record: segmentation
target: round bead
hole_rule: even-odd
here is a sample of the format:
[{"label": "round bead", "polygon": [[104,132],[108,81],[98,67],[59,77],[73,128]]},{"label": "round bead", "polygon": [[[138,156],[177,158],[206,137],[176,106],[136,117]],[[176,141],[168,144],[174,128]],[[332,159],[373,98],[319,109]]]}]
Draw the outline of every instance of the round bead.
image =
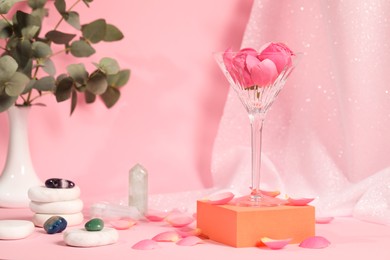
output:
[{"label": "round bead", "polygon": [[104,223],[102,219],[98,218],[94,218],[90,220],[85,224],[85,229],[88,231],[101,231],[103,229],[104,225]]},{"label": "round bead", "polygon": [[52,216],[54,217],[50,217],[44,224],[44,230],[49,234],[61,233],[67,226],[67,222],[63,217],[57,216]]},{"label": "round bead", "polygon": [[52,178],[45,181],[45,186],[48,188],[57,188],[55,189],[64,188],[73,188],[75,185],[75,183],[69,180],[57,178]]}]

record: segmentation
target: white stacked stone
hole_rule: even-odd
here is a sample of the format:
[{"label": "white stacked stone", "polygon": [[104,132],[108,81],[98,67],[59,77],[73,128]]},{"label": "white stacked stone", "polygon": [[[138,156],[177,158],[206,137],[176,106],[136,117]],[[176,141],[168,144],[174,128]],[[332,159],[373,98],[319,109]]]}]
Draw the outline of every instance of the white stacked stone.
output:
[{"label": "white stacked stone", "polygon": [[35,226],[42,227],[46,221],[48,219],[53,216],[60,216],[66,219],[68,226],[74,226],[82,223],[84,217],[82,213],[83,207],[83,203],[80,197],[80,188],[76,186],[72,188],[48,188],[44,186],[37,186],[29,189],[28,196],[31,201],[29,207],[35,213],[32,220]]}]

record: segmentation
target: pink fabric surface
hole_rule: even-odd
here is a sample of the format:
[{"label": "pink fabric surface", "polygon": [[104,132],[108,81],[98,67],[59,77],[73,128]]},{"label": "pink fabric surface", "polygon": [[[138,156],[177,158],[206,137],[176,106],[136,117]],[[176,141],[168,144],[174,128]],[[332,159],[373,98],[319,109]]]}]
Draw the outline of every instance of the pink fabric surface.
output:
[{"label": "pink fabric surface", "polygon": [[[292,197],[315,197],[316,213],[320,215],[343,216],[354,216],[361,219],[390,225],[390,135],[386,134],[390,126],[390,90],[388,84],[390,77],[388,72],[390,51],[388,35],[389,22],[387,16],[390,6],[387,1],[333,1],[329,2],[313,1],[260,1],[255,1],[241,47],[259,48],[263,43],[271,41],[285,43],[293,50],[304,54],[299,64],[268,113],[264,126],[263,137],[263,159],[261,187],[266,190],[279,190]],[[233,91],[230,90],[213,152],[212,169],[214,179],[221,187],[230,188],[240,193],[248,194],[250,182],[250,129],[246,112]]]},{"label": "pink fabric surface", "polygon": [[[390,227],[365,222],[350,218],[336,218],[333,222],[326,224],[316,224],[316,231],[317,235],[325,237],[332,243],[329,247],[322,249],[304,249],[295,244],[288,245],[282,250],[272,250],[264,248],[234,248],[208,240],[203,244],[186,247],[177,245],[171,242],[159,242],[160,248],[153,250],[135,250],[130,247],[141,240],[149,239],[162,232],[175,230],[164,222],[140,222],[128,230],[119,230],[119,241],[114,245],[91,248],[78,248],[66,246],[63,241],[63,234],[47,235],[42,228],[36,228],[33,234],[27,238],[21,240],[7,241],[0,241],[0,259],[34,259],[47,260],[55,258],[60,259],[149,259],[226,259],[276,259],[307,260],[311,259],[322,260],[347,258],[357,260],[374,258],[380,260],[387,260],[390,256],[388,248],[390,241]],[[18,210],[0,209],[1,218],[28,219],[33,214],[27,210]],[[79,227],[69,227],[69,229],[83,228],[81,224]]]}]

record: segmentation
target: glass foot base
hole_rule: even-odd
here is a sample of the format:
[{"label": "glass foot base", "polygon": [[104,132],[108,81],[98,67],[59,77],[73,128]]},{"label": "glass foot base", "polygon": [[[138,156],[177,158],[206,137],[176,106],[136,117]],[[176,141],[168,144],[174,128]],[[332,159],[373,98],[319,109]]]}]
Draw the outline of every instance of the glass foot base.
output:
[{"label": "glass foot base", "polygon": [[235,199],[231,204],[238,206],[247,207],[273,207],[282,205],[286,204],[286,201],[281,199],[268,196],[264,195],[250,195],[241,197]]}]

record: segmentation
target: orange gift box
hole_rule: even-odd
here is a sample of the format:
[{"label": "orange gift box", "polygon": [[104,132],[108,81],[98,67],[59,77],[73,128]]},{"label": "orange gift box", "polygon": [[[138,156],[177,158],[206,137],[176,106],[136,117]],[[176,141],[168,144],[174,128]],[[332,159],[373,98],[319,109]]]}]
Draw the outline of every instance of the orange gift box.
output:
[{"label": "orange gift box", "polygon": [[315,208],[312,206],[287,206],[265,207],[243,207],[231,205],[213,205],[204,201],[197,201],[197,226],[201,231],[203,235],[217,242],[236,247],[253,247],[258,245],[262,237],[267,237],[273,239],[284,239],[291,238],[291,243],[299,243],[308,237],[315,235]]}]

